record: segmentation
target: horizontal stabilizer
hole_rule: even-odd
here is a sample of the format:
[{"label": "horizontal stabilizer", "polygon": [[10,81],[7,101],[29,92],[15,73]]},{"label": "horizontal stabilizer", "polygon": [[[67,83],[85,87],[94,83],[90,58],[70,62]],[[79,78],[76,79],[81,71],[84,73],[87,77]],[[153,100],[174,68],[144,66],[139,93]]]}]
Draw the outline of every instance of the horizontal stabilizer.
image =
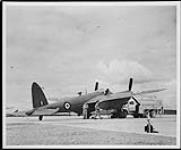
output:
[{"label": "horizontal stabilizer", "polygon": [[32,116],[40,116],[40,115],[44,116],[48,115],[52,115],[60,110],[59,109],[59,108],[55,109],[39,109],[35,110],[32,114]]},{"label": "horizontal stabilizer", "polygon": [[148,94],[162,91],[167,90],[166,88],[161,88],[163,89],[150,90],[144,91],[133,93],[133,95],[137,95]]}]

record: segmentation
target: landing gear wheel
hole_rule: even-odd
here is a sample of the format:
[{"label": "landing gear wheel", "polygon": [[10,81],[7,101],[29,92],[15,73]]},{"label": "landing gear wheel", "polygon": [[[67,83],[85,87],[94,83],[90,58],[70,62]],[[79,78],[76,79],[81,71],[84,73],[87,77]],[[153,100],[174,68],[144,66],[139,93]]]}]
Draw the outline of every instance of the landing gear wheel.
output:
[{"label": "landing gear wheel", "polygon": [[134,114],[134,116],[133,114],[134,118],[139,118],[139,114]]},{"label": "landing gear wheel", "polygon": [[41,114],[39,117],[40,122],[41,120],[42,122],[43,117]]},{"label": "landing gear wheel", "polygon": [[91,115],[91,113],[89,109],[87,111],[87,119],[89,119]]},{"label": "landing gear wheel", "polygon": [[112,113],[111,118],[119,118],[119,114],[117,112],[113,112],[115,113]]},{"label": "landing gear wheel", "polygon": [[122,110],[119,115],[119,118],[126,118],[128,114],[129,113],[125,110]]}]

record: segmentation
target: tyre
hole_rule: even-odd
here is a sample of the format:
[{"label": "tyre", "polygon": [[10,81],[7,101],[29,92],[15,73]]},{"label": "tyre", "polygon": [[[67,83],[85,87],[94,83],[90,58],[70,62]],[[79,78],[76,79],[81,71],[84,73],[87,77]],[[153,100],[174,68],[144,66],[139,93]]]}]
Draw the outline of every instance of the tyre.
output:
[{"label": "tyre", "polygon": [[139,114],[134,114],[133,116],[134,118],[138,118],[139,116]]},{"label": "tyre", "polygon": [[119,116],[119,118],[126,118],[128,114],[128,111],[123,109],[120,113]]},{"label": "tyre", "polygon": [[112,112],[111,118],[119,118],[119,117],[118,113],[114,112],[113,114]]}]

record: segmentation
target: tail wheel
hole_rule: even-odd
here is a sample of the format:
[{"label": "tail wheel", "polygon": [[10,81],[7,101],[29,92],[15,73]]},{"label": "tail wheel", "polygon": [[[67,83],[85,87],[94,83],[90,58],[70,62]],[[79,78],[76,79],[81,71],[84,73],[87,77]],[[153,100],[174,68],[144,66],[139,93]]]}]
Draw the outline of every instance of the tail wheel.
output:
[{"label": "tail wheel", "polygon": [[43,118],[43,116],[41,114],[39,117],[40,122]]}]

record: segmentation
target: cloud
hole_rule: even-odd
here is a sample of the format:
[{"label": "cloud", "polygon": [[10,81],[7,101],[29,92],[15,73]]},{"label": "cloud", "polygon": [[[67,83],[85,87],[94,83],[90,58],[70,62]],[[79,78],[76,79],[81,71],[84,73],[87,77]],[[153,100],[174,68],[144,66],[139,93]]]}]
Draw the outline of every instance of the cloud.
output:
[{"label": "cloud", "polygon": [[153,73],[147,68],[139,63],[139,62],[128,60],[122,60],[120,61],[116,59],[115,59],[106,64],[105,62],[101,61],[97,64],[97,67],[100,73],[99,78],[100,80],[107,81],[113,84],[120,83],[124,83],[128,81],[130,77],[132,77],[136,79],[135,82],[138,83],[149,82],[151,81],[153,77]]},{"label": "cloud", "polygon": [[134,78],[133,84],[133,88],[132,89],[134,92],[139,91],[149,90],[154,89],[165,88],[168,90],[161,92],[157,93],[153,93],[150,95],[154,96],[154,95],[163,102],[164,108],[171,109],[176,109],[176,102],[177,104],[176,97],[176,87],[177,83],[175,78],[166,78],[162,76],[159,76],[154,72],[143,65],[136,61],[130,60],[122,60],[120,61],[116,59],[115,59],[108,62],[100,61],[97,65],[97,71],[98,69],[97,77],[97,81],[99,81],[100,85],[104,87],[109,87],[113,92],[117,92],[127,90],[128,86],[129,78],[132,77]]},{"label": "cloud", "polygon": [[[133,88],[140,90],[149,89],[149,86],[155,87],[163,77],[165,82],[169,79],[174,79],[176,72],[176,56],[175,35],[176,31],[175,24],[175,7],[110,7],[69,7],[55,6],[35,7],[9,6],[6,15],[7,25],[6,29],[7,35],[7,65],[6,73],[7,75],[7,102],[18,103],[21,105],[23,100],[31,99],[30,88],[32,82],[36,81],[41,85],[45,87],[45,91],[51,96],[61,96],[74,94],[78,91],[87,88],[88,92],[94,89],[95,78],[100,82],[100,88],[110,87],[119,91],[127,89],[130,76],[134,77],[134,83],[143,83],[141,84],[134,84]],[[14,66],[14,69],[10,69],[9,66]]]}]

